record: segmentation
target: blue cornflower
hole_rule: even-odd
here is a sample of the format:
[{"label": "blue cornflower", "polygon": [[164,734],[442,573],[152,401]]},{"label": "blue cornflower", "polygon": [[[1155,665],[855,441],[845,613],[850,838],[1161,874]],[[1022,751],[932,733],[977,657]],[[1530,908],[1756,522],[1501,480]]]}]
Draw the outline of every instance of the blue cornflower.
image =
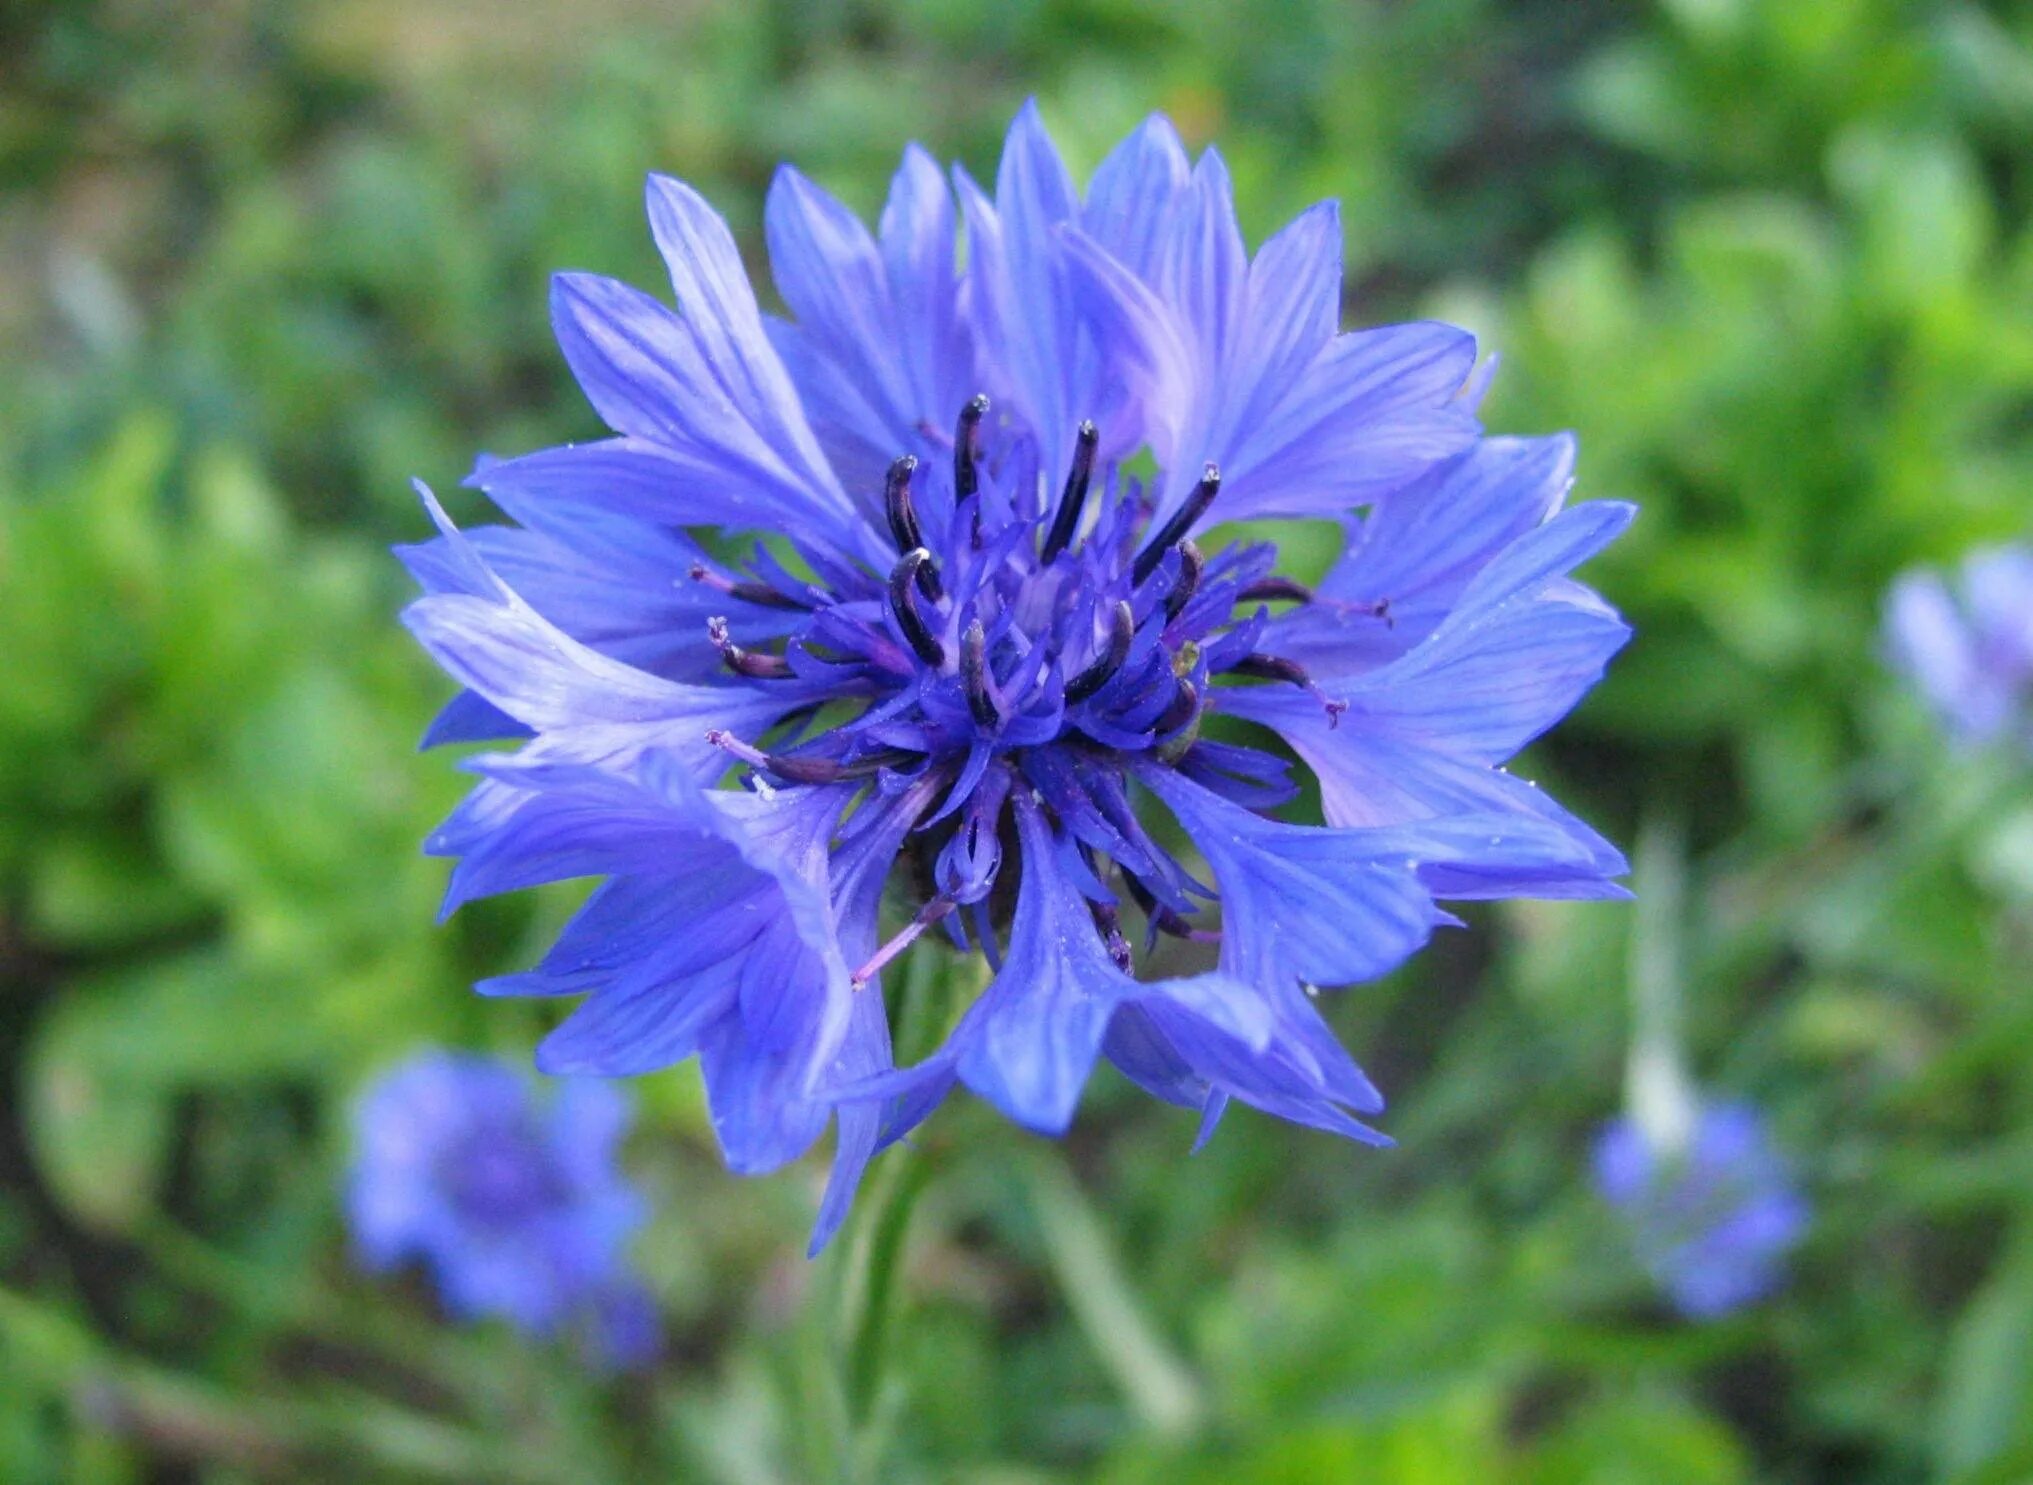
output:
[{"label": "blue cornflower", "polygon": [[[1317,205],[1248,256],[1218,153],[1191,160],[1163,118],[1144,123],[1078,193],[1032,106],[1011,127],[993,194],[909,149],[875,232],[789,167],[772,184],[765,229],[788,324],[761,315],[727,226],[689,186],[652,177],[647,210],[680,307],[588,274],[556,279],[552,313],[563,354],[614,438],[480,464],[471,480],[522,525],[458,534],[426,494],[443,536],[404,554],[427,591],[405,620],[465,687],[431,740],[528,739],[468,763],[483,780],[428,847],[459,859],[446,904],[570,875],[608,877],[536,971],[483,984],[485,992],[586,997],[537,1052],[550,1072],[633,1074],[701,1057],[713,1125],[732,1169],[764,1172],[802,1155],[837,1116],[836,1159],[813,1246],[836,1230],[867,1160],[963,1083],[1029,1129],[1062,1132],[1099,1057],[1212,1126],[1230,1100],[1368,1141],[1381,1097],[1318,1016],[1311,992],[1384,974],[1450,919],[1435,897],[1617,896],[1618,851],[1501,764],[1576,704],[1628,631],[1569,571],[1618,535],[1632,511],[1606,502],[1566,509],[1571,440],[1482,438],[1474,412],[1487,376],[1468,333],[1432,322],[1339,334],[1340,226],[1332,204]],[[986,956],[993,977],[928,1061],[894,1069],[879,973],[931,929]],[[1201,547],[1209,528],[1265,516],[1336,522],[1344,553],[1316,588],[1277,572],[1277,549],[1252,528]],[[1160,936],[1220,944],[1206,973],[1151,977],[1149,953]],[[1301,825],[1273,813],[1298,795],[1286,748],[1317,776],[1326,823]],[[904,920],[885,940],[878,912],[893,879]]]},{"label": "blue cornflower", "polygon": [[646,1215],[645,1204],[616,1167],[616,1148],[631,1118],[627,1100],[613,1086],[583,1079],[560,1083],[547,1105],[538,1105],[527,1077],[490,1057],[433,1049],[389,1070],[363,1094],[355,1109],[356,1153],[346,1192],[347,1214],[361,1261],[378,1272],[412,1260],[426,1264],[447,1307],[460,1317],[494,1316],[540,1336],[568,1327],[587,1337],[604,1361],[626,1366],[650,1360],[659,1345],[654,1303],[625,1265],[625,1244]]},{"label": "blue cornflower", "polygon": [[1894,583],[1885,605],[1886,639],[1891,656],[1952,736],[1968,746],[2003,742],[2033,748],[2033,547],[2020,545],[1983,549],[1965,558],[1953,592],[1940,573],[1926,568],[1906,572]]},{"label": "blue cornflower", "polygon": [[1809,1214],[1785,1163],[1770,1145],[1762,1120],[1754,1108],[1737,1102],[1701,1106],[1680,1139],[1665,1143],[1628,1116],[1605,1125],[1595,1147],[1595,1174],[1601,1194],[1626,1218],[1635,1251],[1644,1268],[1683,1314],[1694,1319],[1714,1318],[1764,1297],[1781,1281],[1784,1259],[1804,1233]]}]

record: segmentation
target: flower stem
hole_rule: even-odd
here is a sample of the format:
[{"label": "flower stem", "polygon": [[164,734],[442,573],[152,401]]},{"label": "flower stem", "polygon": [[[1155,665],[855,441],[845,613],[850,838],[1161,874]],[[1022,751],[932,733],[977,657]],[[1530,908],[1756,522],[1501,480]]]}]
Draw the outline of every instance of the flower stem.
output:
[{"label": "flower stem", "polygon": [[1018,1163],[1049,1258],[1070,1307],[1103,1365],[1115,1378],[1132,1410],[1146,1428],[1161,1434],[1183,1435],[1191,1432],[1202,1417],[1203,1401],[1197,1379],[1182,1360],[1175,1356],[1146,1317],[1108,1241],[1102,1220],[1055,1155],[1028,1150]]}]

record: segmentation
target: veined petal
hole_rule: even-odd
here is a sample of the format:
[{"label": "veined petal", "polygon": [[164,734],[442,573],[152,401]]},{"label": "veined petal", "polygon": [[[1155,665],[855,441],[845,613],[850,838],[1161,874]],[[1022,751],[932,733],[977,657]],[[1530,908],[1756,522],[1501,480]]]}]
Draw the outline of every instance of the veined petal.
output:
[{"label": "veined petal", "polygon": [[1223,373],[1219,403],[1209,433],[1209,457],[1226,464],[1254,426],[1269,415],[1337,333],[1342,287],[1342,238],[1338,208],[1330,201],[1310,207],[1264,244],[1248,268],[1245,304],[1236,336],[1236,348]]},{"label": "veined petal", "polygon": [[1545,523],[1558,510],[1572,483],[1574,444],[1570,436],[1542,438],[1483,438],[1466,452],[1383,499],[1359,520],[1351,519],[1349,548],[1316,589],[1317,600],[1272,620],[1262,639],[1266,650],[1297,661],[1317,675],[1352,676],[1401,655],[1431,634],[1456,606],[1470,581],[1503,551]]},{"label": "veined petal", "polygon": [[[659,488],[660,470],[669,471],[662,498],[665,519],[807,533],[845,552],[863,551],[875,539],[820,457],[794,401],[795,437],[783,416],[757,423],[748,407],[760,395],[747,377],[708,360],[691,324],[649,296],[619,282],[587,274],[560,274],[553,280],[553,325],[560,347],[596,412],[627,439],[599,446],[605,463],[625,468],[619,499]],[[570,463],[563,450],[529,458]],[[630,512],[654,515],[646,503],[637,503]],[[769,362],[782,374],[773,350]]]},{"label": "veined petal", "polygon": [[1332,517],[1401,486],[1436,463],[1466,449],[1479,431],[1476,419],[1455,397],[1476,359],[1474,338],[1453,326],[1414,323],[1345,334],[1328,344],[1274,409],[1240,434],[1224,465],[1225,480],[1215,519]]},{"label": "veined petal", "polygon": [[802,414],[794,390],[765,335],[755,298],[733,237],[720,215],[690,186],[667,176],[651,175],[646,185],[646,204],[653,236],[665,261],[686,327],[707,368],[748,422],[781,455],[804,486],[830,496],[839,494]]},{"label": "veined petal", "polygon": [[1269,988],[1290,984],[1343,985],[1371,979],[1389,971],[1424,944],[1434,927],[1446,921],[1412,868],[1403,842],[1380,833],[1295,825],[1264,819],[1165,769],[1146,766],[1138,768],[1138,778],[1170,808],[1207,860],[1222,898],[1222,970],[1244,983]]},{"label": "veined petal", "polygon": [[1566,572],[1613,540],[1632,519],[1633,507],[1612,502],[1591,502],[1565,512],[1510,547],[1471,581],[1455,608],[1424,642],[1390,665],[1347,679],[1322,680],[1349,702],[1340,725],[1424,741],[1464,758],[1501,763],[1571,710],[1629,636],[1628,626],[1590,594],[1562,584]]},{"label": "veined petal", "polygon": [[1174,127],[1161,114],[1150,115],[1103,159],[1091,179],[1080,221],[1084,231],[1128,271],[1154,287],[1164,282],[1181,204],[1191,184],[1192,168]]}]

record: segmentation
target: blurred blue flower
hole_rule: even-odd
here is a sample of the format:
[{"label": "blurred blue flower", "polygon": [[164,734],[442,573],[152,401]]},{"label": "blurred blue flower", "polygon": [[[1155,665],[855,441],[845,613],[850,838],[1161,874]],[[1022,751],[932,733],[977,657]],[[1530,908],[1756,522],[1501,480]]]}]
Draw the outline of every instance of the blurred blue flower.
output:
[{"label": "blurred blue flower", "polygon": [[1893,663],[1904,672],[1953,738],[1972,745],[2003,741],[2033,747],[2033,547],[2007,546],[1978,551],[1966,557],[1952,584],[1932,569],[1908,571],[1895,582],[1886,601],[1886,636]]},{"label": "blurred blue flower", "polygon": [[[560,275],[552,305],[561,350],[614,438],[480,463],[470,480],[521,524],[459,534],[424,491],[442,537],[403,554],[426,590],[405,621],[465,687],[430,740],[529,739],[467,763],[483,781],[428,845],[458,859],[446,904],[572,875],[608,877],[536,971],[483,984],[488,993],[586,996],[537,1054],[548,1071],[632,1075],[700,1056],[715,1130],[735,1171],[766,1172],[803,1154],[838,1116],[836,1161],[813,1246],[836,1230],[867,1161],[962,1083],[1031,1130],[1063,1132],[1098,1058],[1213,1125],[1231,1100],[1363,1140],[1383,1100],[1316,1013],[1311,992],[1384,974],[1451,919],[1435,898],[1618,896],[1619,852],[1502,764],[1576,704],[1628,633],[1612,610],[1566,575],[1625,528],[1630,507],[1598,502],[1567,509],[1572,440],[1480,438],[1475,409],[1487,377],[1468,333],[1433,322],[1340,334],[1341,230],[1332,204],[1315,206],[1248,256],[1218,153],[1192,161],[1162,117],[1140,126],[1077,191],[1032,106],[1011,127],[992,195],[909,149],[875,232],[788,166],[772,184],[765,221],[776,285],[796,322],[764,319],[727,226],[689,186],[652,177],[647,209],[680,309],[603,277]],[[911,1069],[894,1069],[879,971],[932,928],[985,954],[994,975],[938,1051]],[[1342,554],[1315,587],[1281,574],[1263,528],[1240,527],[1208,552],[1195,539],[1213,525],[1275,517],[1334,522]],[[1207,973],[1140,976],[1163,935],[1221,946]],[[1291,824],[1271,812],[1299,794],[1274,734],[1318,777],[1326,824]],[[893,873],[909,895],[907,923],[882,942],[877,908]],[[766,542],[695,544],[688,527],[763,534]],[[1181,859],[1159,815],[1192,839],[1208,871]]]},{"label": "blurred blue flower", "polygon": [[1809,1213],[1781,1156],[1771,1147],[1762,1121],[1753,1107],[1727,1102],[1701,1107],[1679,1148],[1669,1148],[1629,1117],[1620,1117],[1603,1128],[1595,1147],[1595,1175],[1602,1194],[1625,1217],[1639,1261],[1676,1307],[1689,1318],[1709,1320],[1767,1295],[1782,1278],[1784,1259],[1805,1231]]},{"label": "blurred blue flower", "polygon": [[547,1104],[540,1104],[526,1076],[492,1058],[432,1049],[384,1073],[356,1105],[356,1156],[347,1188],[347,1214],[363,1265],[380,1272],[412,1260],[426,1264],[447,1307],[461,1318],[496,1316],[540,1336],[571,1328],[587,1338],[600,1359],[623,1367],[652,1360],[659,1345],[654,1303],[626,1267],[625,1244],[646,1215],[645,1204],[616,1167],[616,1148],[631,1119],[627,1098],[609,1084],[579,1080],[560,1082]]}]

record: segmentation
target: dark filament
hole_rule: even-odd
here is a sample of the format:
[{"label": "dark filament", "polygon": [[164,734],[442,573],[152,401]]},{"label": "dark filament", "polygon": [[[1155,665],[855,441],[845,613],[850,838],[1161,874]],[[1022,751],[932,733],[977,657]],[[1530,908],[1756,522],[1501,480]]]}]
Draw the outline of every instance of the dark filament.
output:
[{"label": "dark filament", "polygon": [[1312,690],[1311,678],[1302,666],[1291,660],[1259,653],[1253,653],[1244,656],[1230,668],[1231,673],[1251,678],[1286,682]]},{"label": "dark filament", "polygon": [[1041,552],[1041,563],[1048,564],[1069,545],[1080,521],[1092,475],[1099,432],[1092,421],[1083,421],[1078,428],[1073,460],[1057,511]]},{"label": "dark filament", "polygon": [[755,679],[782,679],[792,675],[791,667],[784,657],[767,653],[749,651],[731,641],[726,617],[716,616],[708,619],[708,638],[720,651],[724,665],[734,673]]},{"label": "dark filament", "polygon": [[931,553],[921,545],[906,553],[891,574],[888,585],[889,599],[899,625],[911,647],[926,664],[936,668],[943,665],[945,657],[943,645],[927,624],[917,606],[916,581],[918,570],[931,562]]},{"label": "dark filament", "polygon": [[761,606],[798,611],[810,611],[811,605],[764,583],[731,580],[699,563],[694,563],[689,570],[690,578],[718,591],[741,600]]},{"label": "dark filament", "polygon": [[985,653],[985,630],[977,617],[965,629],[961,643],[960,671],[971,714],[982,727],[995,728],[1001,724],[1002,718],[994,697],[990,692]]},{"label": "dark filament", "polygon": [[1065,687],[1065,699],[1070,704],[1081,702],[1098,692],[1121,667],[1127,658],[1134,635],[1134,616],[1128,601],[1118,601],[1111,616],[1111,626],[1106,648],[1102,654],[1070,680]]},{"label": "dark filament", "polygon": [[885,512],[892,535],[899,553],[907,552],[923,544],[911,499],[910,482],[918,462],[915,456],[906,454],[893,461],[888,470],[885,483]]},{"label": "dark filament", "polygon": [[1204,465],[1202,478],[1180,508],[1151,539],[1135,560],[1132,572],[1132,586],[1140,586],[1158,566],[1166,552],[1178,544],[1210,506],[1219,490],[1221,476],[1217,466],[1210,462]]},{"label": "dark filament", "polygon": [[955,439],[954,466],[955,500],[962,501],[975,494],[978,487],[976,464],[978,453],[978,429],[991,404],[986,394],[977,394],[961,410]]},{"label": "dark filament", "polygon": [[708,744],[726,750],[749,764],[796,784],[824,784],[871,777],[882,769],[916,759],[920,755],[903,749],[884,749],[846,763],[817,757],[804,757],[767,753],[741,741],[722,729],[709,729],[704,736]]},{"label": "dark filament", "polygon": [[1116,908],[1111,904],[1089,902],[1089,908],[1096,926],[1116,967],[1126,974],[1133,970],[1133,956],[1130,946],[1120,931],[1120,921]]},{"label": "dark filament", "polygon": [[1152,725],[1155,733],[1162,734],[1178,728],[1196,715],[1199,704],[1198,690],[1191,681],[1181,678],[1178,682],[1178,689],[1173,699]]},{"label": "dark filament", "polygon": [[1341,716],[1349,709],[1346,701],[1329,697],[1312,679],[1304,668],[1292,660],[1253,652],[1243,657],[1229,668],[1229,673],[1247,677],[1294,684],[1310,692],[1321,702],[1327,713],[1330,727],[1337,727]]},{"label": "dark filament", "polygon": [[1310,588],[1294,580],[1280,576],[1272,576],[1261,579],[1242,588],[1235,596],[1238,603],[1258,601],[1289,601],[1302,604],[1311,602],[1315,596]]},{"label": "dark filament", "polygon": [[1181,542],[1177,548],[1181,565],[1177,580],[1163,601],[1164,620],[1167,625],[1177,618],[1196,593],[1204,567],[1204,558],[1196,544],[1189,539]]},{"label": "dark filament", "polygon": [[1131,896],[1145,914],[1153,929],[1181,939],[1203,940],[1210,937],[1173,909],[1158,902],[1145,883],[1131,871],[1123,870],[1122,876]]}]

